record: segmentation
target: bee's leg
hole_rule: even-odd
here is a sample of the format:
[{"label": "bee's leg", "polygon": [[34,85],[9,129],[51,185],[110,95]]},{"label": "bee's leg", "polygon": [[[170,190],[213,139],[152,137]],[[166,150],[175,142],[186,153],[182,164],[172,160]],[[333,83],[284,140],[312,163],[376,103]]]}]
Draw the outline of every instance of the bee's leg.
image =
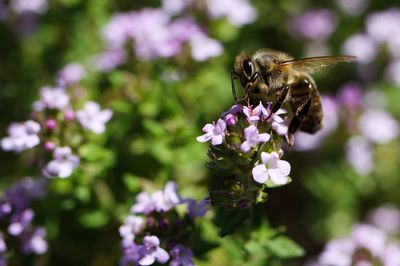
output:
[{"label": "bee's leg", "polygon": [[289,91],[289,86],[285,86],[280,94],[278,99],[273,105],[271,109],[271,115],[277,111],[279,110],[286,98]]},{"label": "bee's leg", "polygon": [[287,140],[289,145],[293,147],[294,141],[294,133],[298,130],[301,125],[301,124],[305,119],[307,115],[311,105],[311,99],[312,101],[311,94],[297,109],[294,115],[289,124],[288,131],[288,135]]},{"label": "bee's leg", "polygon": [[233,70],[231,70],[231,84],[232,94],[235,101],[237,104],[239,101],[238,97],[237,99],[235,84],[234,80],[239,78],[241,76],[238,73]]}]

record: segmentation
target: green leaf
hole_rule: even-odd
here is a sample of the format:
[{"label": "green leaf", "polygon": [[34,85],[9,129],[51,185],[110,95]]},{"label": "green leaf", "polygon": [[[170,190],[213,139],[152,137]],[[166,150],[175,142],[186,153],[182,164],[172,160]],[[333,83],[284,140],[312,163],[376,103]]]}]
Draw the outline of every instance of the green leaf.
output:
[{"label": "green leaf", "polygon": [[264,246],[268,248],[275,256],[282,259],[286,259],[299,257],[304,255],[305,253],[304,249],[290,239],[284,236],[281,236],[265,241]]},{"label": "green leaf", "polygon": [[238,226],[243,225],[245,221],[249,218],[250,214],[250,213],[249,209],[219,209],[215,218],[214,221],[221,229],[219,235],[222,237],[226,236],[233,233],[237,228]]},{"label": "green leaf", "polygon": [[99,228],[105,226],[108,222],[110,218],[108,214],[105,212],[101,210],[97,210],[93,211],[89,211],[80,215],[79,219],[79,223],[80,222],[82,226],[89,228]]}]

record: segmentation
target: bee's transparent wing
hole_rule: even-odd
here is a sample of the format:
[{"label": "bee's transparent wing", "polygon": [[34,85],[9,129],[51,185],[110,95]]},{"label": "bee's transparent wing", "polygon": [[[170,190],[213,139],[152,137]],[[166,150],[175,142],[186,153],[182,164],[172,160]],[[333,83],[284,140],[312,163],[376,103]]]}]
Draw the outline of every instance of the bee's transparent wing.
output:
[{"label": "bee's transparent wing", "polygon": [[356,60],[356,56],[342,55],[340,56],[326,56],[314,57],[299,59],[295,59],[283,62],[282,65],[284,67],[290,67],[290,68],[298,71],[305,72],[310,74],[318,72],[327,68],[328,67],[338,63],[345,62],[350,62]]}]

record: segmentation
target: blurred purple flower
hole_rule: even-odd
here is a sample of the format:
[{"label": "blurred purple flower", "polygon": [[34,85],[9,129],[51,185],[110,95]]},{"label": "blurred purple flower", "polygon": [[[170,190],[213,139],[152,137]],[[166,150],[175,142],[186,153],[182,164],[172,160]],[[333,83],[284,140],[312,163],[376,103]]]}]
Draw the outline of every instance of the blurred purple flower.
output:
[{"label": "blurred purple flower", "polygon": [[359,15],[365,11],[368,5],[369,0],[336,0],[337,5],[344,11],[349,14],[354,16]]},{"label": "blurred purple flower", "polygon": [[54,149],[53,155],[53,159],[44,167],[43,171],[46,177],[53,177],[66,178],[70,176],[75,168],[79,165],[79,157],[72,154],[72,151],[70,147],[58,147]]},{"label": "blurred purple flower", "polygon": [[74,84],[80,81],[80,80],[86,76],[86,71],[84,67],[80,64],[76,63],[70,63],[65,66],[57,73],[57,77],[58,81],[61,86],[70,85]]},{"label": "blurred purple flower", "polygon": [[19,14],[28,13],[33,13],[42,14],[47,10],[48,6],[47,0],[11,0],[10,3],[11,7],[15,13]]},{"label": "blurred purple flower", "polygon": [[212,145],[219,145],[223,143],[225,136],[226,122],[221,119],[219,119],[216,124],[207,124],[203,127],[202,131],[206,133],[205,134],[196,138],[197,142],[206,142],[210,140]]},{"label": "blurred purple flower", "polygon": [[263,152],[262,151],[261,156],[262,163],[255,166],[252,171],[253,178],[257,183],[263,184],[269,180],[276,184],[285,184],[289,181],[288,176],[290,173],[291,168],[290,164],[286,161],[280,159],[279,154],[276,152],[269,153]]},{"label": "blurred purple flower", "polygon": [[[349,237],[330,241],[325,247],[325,249],[319,257],[319,266],[337,266],[360,265],[370,265],[375,262],[379,265],[392,266],[398,265],[399,260],[395,260],[399,258],[399,244],[389,243],[385,232],[373,226],[365,224],[360,224],[353,227],[351,235]],[[397,262],[392,264],[395,261]]]},{"label": "blurred purple flower", "polygon": [[[0,253],[5,253],[7,250],[7,246],[4,239],[3,235],[0,232]],[[0,265],[2,265],[1,262]],[[2,256],[1,254],[0,256]]]},{"label": "blurred purple flower", "polygon": [[164,190],[159,190],[154,192],[150,195],[146,192],[141,192],[136,198],[136,204],[132,205],[131,211],[134,213],[141,213],[148,214],[155,210],[159,212],[162,211],[167,211],[179,204],[183,202],[181,198],[177,193],[177,186],[175,182],[171,181],[166,183]]},{"label": "blurred purple flower", "polygon": [[304,13],[293,18],[290,24],[290,28],[294,35],[302,38],[306,38],[314,40],[323,40],[328,38],[335,30],[337,25],[337,21],[335,16],[330,10],[326,9],[316,9],[312,10],[309,10]]},{"label": "blurred purple flower", "polygon": [[26,149],[32,148],[40,143],[40,139],[38,135],[41,129],[40,125],[32,120],[29,120],[23,123],[13,123],[9,126],[8,131],[9,136],[1,139],[1,148],[6,151],[20,152]]},{"label": "blurred purple flower", "polygon": [[162,7],[164,11],[171,15],[179,15],[179,14],[183,13],[184,10],[193,3],[193,0],[162,0]]},{"label": "blurred purple flower", "polygon": [[142,213],[147,214],[155,210],[155,205],[150,195],[146,192],[142,192],[138,194],[136,198],[136,203],[132,206],[131,211],[131,212],[136,213]]},{"label": "blurred purple flower", "polygon": [[108,72],[114,69],[120,65],[126,62],[127,58],[127,56],[126,52],[122,49],[109,49],[98,55],[96,55],[93,59],[93,64],[95,69],[101,72]]},{"label": "blurred purple flower", "polygon": [[191,52],[192,57],[197,61],[204,61],[210,59],[208,58],[216,57],[222,54],[223,50],[221,43],[214,39],[210,38],[204,34],[200,33],[195,35],[190,38]]},{"label": "blurred purple flower", "polygon": [[95,102],[90,101],[86,102],[83,109],[76,112],[77,119],[82,126],[96,134],[102,134],[105,130],[105,125],[111,118],[113,113],[110,109],[100,110],[99,104]]},{"label": "blurred purple flower", "polygon": [[17,236],[21,235],[30,225],[32,220],[34,216],[34,212],[30,209],[25,209],[25,210],[19,213],[14,214],[11,218],[7,230],[10,235]]},{"label": "blurred purple flower", "polygon": [[231,24],[238,27],[242,26],[246,24],[249,24],[255,21],[257,17],[257,13],[255,9],[248,0],[206,0],[206,3],[209,16],[214,19],[218,19],[224,17],[226,17]]},{"label": "blurred purple flower", "polygon": [[46,232],[44,228],[36,228],[36,229],[29,232],[22,238],[25,238],[23,246],[23,250],[25,254],[36,254],[40,255],[46,253],[48,249],[48,245],[45,239],[46,235]]},{"label": "blurred purple flower", "polygon": [[142,217],[133,215],[129,215],[125,220],[123,225],[120,226],[119,231],[120,235],[122,238],[122,245],[124,246],[128,246],[132,244],[136,235],[141,232],[142,228],[143,230],[145,220]]},{"label": "blurred purple flower", "polygon": [[386,231],[386,232],[396,234],[400,234],[400,210],[394,206],[392,205],[386,205],[375,209],[369,213],[368,217],[368,221],[372,223],[375,226]]},{"label": "blurred purple flower", "polygon": [[374,167],[374,163],[371,144],[362,136],[354,136],[348,140],[346,147],[346,157],[347,161],[351,164],[356,172],[361,175],[367,175],[372,171]]},{"label": "blurred purple flower", "polygon": [[400,60],[397,60],[390,63],[386,70],[386,76],[388,80],[394,84],[399,85],[400,85]]},{"label": "blurred purple flower", "polygon": [[332,97],[326,96],[322,96],[322,105],[324,116],[322,122],[323,126],[319,131],[314,134],[305,133],[300,131],[295,134],[295,140],[294,149],[298,151],[305,151],[314,149],[320,146],[323,140],[328,136],[335,131],[339,122],[338,109],[337,105],[335,101]]},{"label": "blurred purple flower", "polygon": [[188,213],[191,218],[203,217],[206,213],[208,210],[209,205],[206,199],[204,199],[197,203],[196,200],[190,198],[185,200],[188,202]]},{"label": "blurred purple flower", "polygon": [[141,265],[150,265],[154,263],[156,261],[162,264],[167,262],[169,260],[169,256],[168,252],[163,249],[158,245],[160,245],[160,241],[158,237],[153,235],[151,236],[145,236],[143,239],[143,245],[140,249],[141,257],[139,261],[140,266]]},{"label": "blurred purple flower", "polygon": [[400,9],[396,8],[391,8],[393,9],[389,9],[373,13],[368,15],[366,19],[366,30],[369,35],[375,40],[380,43],[385,41],[389,42],[395,36],[399,34],[400,29],[398,26],[400,23]]},{"label": "blurred purple flower", "polygon": [[169,265],[172,266],[193,266],[195,265],[192,260],[193,254],[192,250],[182,245],[178,244],[173,248],[170,252],[172,259]]},{"label": "blurred purple flower", "polygon": [[363,105],[363,96],[361,86],[355,83],[347,83],[342,86],[339,90],[338,94],[337,95],[337,99],[338,103],[342,105],[351,111],[353,110],[360,109]]},{"label": "blurred purple flower", "polygon": [[349,37],[344,43],[342,49],[345,54],[352,55],[357,57],[357,62],[364,64],[370,63],[374,60],[376,56],[378,51],[378,47],[376,42],[368,35],[362,34],[356,34]]},{"label": "blurred purple flower", "polygon": [[386,143],[395,138],[399,135],[400,131],[399,123],[388,113],[382,110],[374,110],[370,109],[363,114],[359,120],[359,127],[362,134],[369,140],[376,143]]},{"label": "blurred purple flower", "polygon": [[[151,60],[159,58],[166,58],[174,56],[180,53],[185,42],[189,42],[192,48],[192,55],[195,60],[202,61],[218,55],[222,53],[222,45],[218,42],[208,37],[195,22],[193,18],[189,17],[174,19],[163,9],[153,9],[147,8],[140,11],[134,11],[129,13],[119,14],[115,15],[103,29],[102,33],[109,49],[122,49],[128,42],[128,40],[133,39],[135,55],[142,60]],[[111,64],[101,69],[109,70],[115,67],[117,64]]]},{"label": "blurred purple flower", "polygon": [[260,135],[259,131],[256,126],[252,125],[250,125],[250,126],[244,129],[244,131],[245,141],[240,145],[241,150],[245,153],[249,152],[251,148],[255,146],[261,142],[268,142],[271,138],[270,134],[266,133],[261,133]]},{"label": "blurred purple flower", "polygon": [[45,109],[51,109],[62,110],[68,106],[69,104],[69,97],[65,90],[65,89],[57,87],[54,88],[50,87],[42,87],[40,91],[40,99],[37,101],[33,103],[33,109],[36,111],[41,111]]}]

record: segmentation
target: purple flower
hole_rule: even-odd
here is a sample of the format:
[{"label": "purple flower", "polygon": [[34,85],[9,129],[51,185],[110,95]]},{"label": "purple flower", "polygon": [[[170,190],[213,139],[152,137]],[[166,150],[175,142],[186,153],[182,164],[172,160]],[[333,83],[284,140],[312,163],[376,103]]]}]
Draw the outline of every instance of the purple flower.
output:
[{"label": "purple flower", "polygon": [[290,173],[291,168],[290,164],[286,161],[280,160],[279,156],[277,152],[267,153],[262,151],[261,158],[262,164],[259,164],[254,167],[252,171],[253,178],[257,183],[263,184],[269,180],[276,184],[285,184],[289,181],[288,176]]},{"label": "purple flower", "polygon": [[370,36],[363,34],[356,34],[349,37],[344,43],[342,49],[344,53],[352,55],[357,56],[357,62],[365,64],[372,62],[375,58],[377,54],[378,48],[376,43]]},{"label": "purple flower", "polygon": [[33,109],[36,111],[41,111],[45,109],[51,109],[62,110],[68,106],[69,104],[69,97],[66,93],[65,89],[57,87],[56,88],[46,87],[42,87],[40,91],[40,100],[33,103]]},{"label": "purple flower", "polygon": [[216,57],[222,54],[223,50],[221,43],[214,39],[210,38],[206,35],[202,33],[200,33],[195,35],[190,38],[191,52],[192,58],[196,60],[197,61],[205,61],[209,59],[209,58]]},{"label": "purple flower", "polygon": [[158,237],[156,236],[145,236],[143,239],[143,245],[140,250],[141,256],[139,263],[141,265],[150,265],[154,263],[156,261],[162,264],[166,263],[169,259],[169,255],[168,252],[163,249],[158,245],[160,245],[160,241]]},{"label": "purple flower", "polygon": [[112,116],[112,112],[110,109],[100,110],[100,106],[95,102],[90,101],[85,103],[84,109],[76,112],[77,119],[82,126],[96,134],[100,134],[104,132],[105,128],[105,124],[110,120]]},{"label": "purple flower", "polygon": [[182,245],[178,244],[173,248],[170,252],[172,259],[169,265],[172,266],[193,266],[195,265],[192,260],[193,254],[192,250]]},{"label": "purple flower", "polygon": [[338,109],[337,105],[334,99],[328,96],[322,96],[322,106],[324,115],[322,123],[323,127],[319,131],[314,134],[311,134],[303,132],[297,132],[295,136],[296,141],[294,147],[295,150],[300,151],[305,151],[315,149],[319,147],[325,138],[335,131],[339,122]]},{"label": "purple flower", "polygon": [[361,108],[363,105],[363,96],[361,86],[355,83],[347,83],[342,86],[339,90],[339,92],[337,96],[337,101],[351,111],[357,109]]},{"label": "purple flower", "polygon": [[53,155],[53,159],[47,164],[43,170],[45,176],[50,177],[54,177],[65,178],[70,176],[75,168],[79,165],[79,157],[72,154],[72,151],[70,147],[58,147],[54,149]]},{"label": "purple flower", "polygon": [[46,232],[44,228],[36,228],[36,229],[29,233],[26,237],[23,249],[25,254],[36,254],[40,255],[46,253],[48,249],[48,245],[45,239],[46,235]]},{"label": "purple flower", "polygon": [[30,209],[27,209],[23,211],[23,212],[15,214],[11,217],[11,220],[7,230],[10,235],[17,236],[21,235],[26,229],[30,224],[34,216],[34,212]]},{"label": "purple flower", "polygon": [[175,206],[183,202],[181,198],[177,193],[177,187],[175,182],[169,181],[171,182],[167,182],[163,191],[159,190],[154,192],[150,195],[146,192],[142,192],[138,195],[136,199],[136,204],[132,205],[131,211],[134,213],[141,213],[148,214],[155,210],[160,212],[164,210],[164,212],[169,210]]},{"label": "purple flower", "polygon": [[86,71],[84,67],[80,64],[76,63],[69,63],[69,64],[65,66],[57,73],[57,77],[58,81],[62,86],[75,84],[85,77],[86,73]]},{"label": "purple flower", "polygon": [[327,244],[323,253],[319,256],[318,265],[321,266],[336,266],[359,265],[377,265],[394,266],[399,265],[400,253],[400,246],[396,243],[390,242],[385,232],[373,226],[366,224],[360,224],[353,227],[351,235],[344,238],[331,241]]},{"label": "purple flower", "polygon": [[237,120],[238,120],[236,116],[232,114],[228,114],[224,117],[224,121],[225,121],[227,125],[232,126],[234,126],[236,124]]},{"label": "purple flower", "polygon": [[206,142],[210,140],[212,145],[219,145],[223,143],[225,136],[226,122],[221,119],[219,119],[216,124],[207,124],[203,127],[202,131],[206,133],[205,134],[196,138],[197,142]]},{"label": "purple flower", "polygon": [[144,218],[140,217],[141,216],[130,215],[125,219],[124,224],[120,226],[119,231],[120,235],[123,239],[121,244],[125,247],[130,245],[133,243],[135,236],[136,235],[141,232],[144,226]]},{"label": "purple flower", "polygon": [[231,24],[238,27],[243,26],[241,25],[249,24],[255,21],[257,17],[257,13],[253,6],[249,2],[248,0],[206,0],[206,3],[209,16],[214,19],[218,19],[224,17],[226,17]]},{"label": "purple flower", "polygon": [[188,213],[191,218],[202,217],[205,215],[208,210],[208,205],[209,205],[206,199],[201,200],[198,204],[195,199],[186,199],[186,202],[188,202]]},{"label": "purple flower", "polygon": [[47,10],[48,6],[47,0],[12,0],[10,3],[11,7],[14,11],[15,12],[19,14],[28,13],[33,13],[42,14]]},{"label": "purple flower", "polygon": [[376,143],[386,143],[398,136],[400,132],[400,128],[398,122],[388,113],[382,110],[367,110],[361,117],[359,121],[359,127],[363,135],[369,140]]},{"label": "purple flower", "polygon": [[379,228],[384,230],[389,233],[399,234],[400,230],[400,213],[399,209],[398,209],[392,205],[386,205],[376,209],[369,213],[368,218],[369,221],[374,225]]},{"label": "purple flower", "polygon": [[346,147],[346,157],[347,161],[351,164],[356,172],[361,175],[366,175],[370,173],[374,168],[374,164],[371,145],[364,137],[360,136],[355,136],[348,140]]},{"label": "purple flower", "polygon": [[391,9],[385,10],[373,13],[368,16],[366,20],[366,30],[368,34],[378,42],[381,43],[387,41],[390,43],[390,41],[394,36],[398,35],[400,30],[398,26],[400,23],[400,9],[395,8]]},{"label": "purple flower", "polygon": [[171,15],[177,15],[182,13],[188,6],[192,4],[193,0],[162,0],[162,7],[164,11]]},{"label": "purple flower", "polygon": [[95,69],[101,72],[108,72],[114,69],[120,65],[126,62],[127,58],[127,56],[126,52],[122,49],[108,49],[102,53],[97,55],[93,58],[93,64]]},{"label": "purple flower", "polygon": [[241,144],[241,150],[246,153],[250,151],[251,148],[255,146],[261,142],[267,142],[269,141],[271,136],[267,133],[263,133],[259,134],[259,132],[256,126],[252,125],[250,125],[250,126],[244,129],[244,135],[246,140]]},{"label": "purple flower", "polygon": [[40,125],[32,120],[29,120],[23,123],[14,123],[9,126],[8,131],[9,136],[2,139],[1,142],[1,146],[3,150],[8,151],[20,152],[23,150],[35,147],[37,145],[41,142],[38,134],[41,129]]},{"label": "purple flower", "polygon": [[136,204],[133,205],[131,209],[131,212],[136,213],[142,213],[147,214],[155,210],[155,205],[153,200],[150,195],[146,192],[142,192],[138,194],[136,198]]},{"label": "purple flower", "polygon": [[[0,253],[2,254],[6,252],[7,250],[7,246],[4,239],[2,234],[0,234]],[[1,262],[0,265],[2,265]],[[2,256],[1,254],[0,256]]]},{"label": "purple flower", "polygon": [[256,124],[260,119],[261,114],[262,116],[263,111],[267,112],[261,102],[260,103],[257,107],[253,109],[252,106],[244,106],[243,108],[243,112],[246,116],[247,117],[247,121],[251,124]]},{"label": "purple flower", "polygon": [[291,22],[291,29],[294,35],[303,38],[318,40],[322,40],[326,39],[333,33],[336,28],[337,21],[335,15],[330,11],[326,9],[313,9],[315,10],[310,10],[294,18]]}]

